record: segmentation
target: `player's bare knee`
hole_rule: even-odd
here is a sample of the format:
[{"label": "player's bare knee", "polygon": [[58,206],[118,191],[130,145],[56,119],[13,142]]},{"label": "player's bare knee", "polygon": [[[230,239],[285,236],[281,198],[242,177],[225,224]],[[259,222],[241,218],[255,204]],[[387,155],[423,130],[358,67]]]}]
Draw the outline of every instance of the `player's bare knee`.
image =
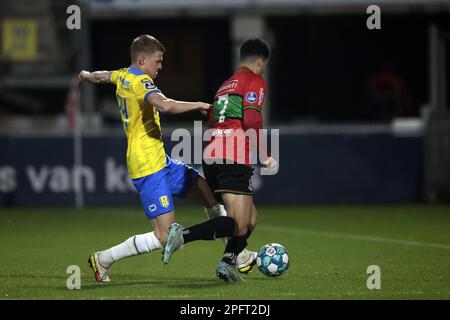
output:
[{"label": "player's bare knee", "polygon": [[236,219],[236,212],[235,212],[234,208],[230,207],[232,208],[228,207],[225,203],[225,208],[227,215],[228,216],[233,218]]}]

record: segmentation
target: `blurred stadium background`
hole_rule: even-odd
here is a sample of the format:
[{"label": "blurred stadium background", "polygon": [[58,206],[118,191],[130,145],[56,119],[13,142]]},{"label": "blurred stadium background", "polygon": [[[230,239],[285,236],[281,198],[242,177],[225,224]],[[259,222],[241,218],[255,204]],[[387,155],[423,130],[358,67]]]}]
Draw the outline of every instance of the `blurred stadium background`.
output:
[{"label": "blurred stadium background", "polygon": [[[274,214],[296,205],[326,205],[324,211],[332,211],[340,205],[363,205],[361,211],[375,205],[405,205],[426,213],[434,202],[444,204],[434,222],[442,227],[439,242],[450,245],[447,231],[450,195],[450,121],[448,100],[450,64],[450,1],[444,0],[283,0],[113,0],[60,1],[3,0],[0,4],[0,212],[6,217],[19,208],[29,208],[63,206],[80,208],[138,206],[138,197],[128,180],[125,162],[125,140],[112,86],[85,86],[79,91],[72,81],[80,70],[111,70],[130,65],[129,46],[133,38],[144,33],[152,34],[166,46],[164,68],[156,82],[167,96],[180,100],[211,101],[217,88],[235,70],[240,42],[248,37],[260,36],[268,40],[274,52],[266,76],[268,90],[264,113],[266,127],[280,130],[280,172],[275,176],[254,176],[256,205],[269,205]],[[161,118],[168,153],[174,144],[169,135],[176,128],[193,129],[193,120],[202,120],[195,114]],[[367,7],[375,3],[381,7],[381,30],[370,30],[366,27]],[[66,8],[74,3],[81,8],[81,30],[68,30]],[[446,246],[446,260],[442,260],[444,266],[450,265]],[[406,214],[398,223],[407,221]]]}]

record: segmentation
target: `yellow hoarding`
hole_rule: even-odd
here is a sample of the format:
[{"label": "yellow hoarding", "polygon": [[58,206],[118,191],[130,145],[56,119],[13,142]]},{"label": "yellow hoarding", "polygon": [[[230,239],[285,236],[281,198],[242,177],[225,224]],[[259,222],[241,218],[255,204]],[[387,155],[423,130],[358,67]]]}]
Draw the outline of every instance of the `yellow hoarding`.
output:
[{"label": "yellow hoarding", "polygon": [[38,25],[36,20],[32,19],[5,19],[2,24],[2,55],[3,59],[16,61],[20,60],[25,61],[33,60],[37,58],[38,50]]}]

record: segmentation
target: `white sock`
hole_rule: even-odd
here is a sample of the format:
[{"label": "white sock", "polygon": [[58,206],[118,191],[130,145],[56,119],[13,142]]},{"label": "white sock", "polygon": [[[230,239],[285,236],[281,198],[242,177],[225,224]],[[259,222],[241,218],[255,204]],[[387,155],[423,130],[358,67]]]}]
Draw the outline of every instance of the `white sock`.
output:
[{"label": "white sock", "polygon": [[115,262],[128,257],[141,254],[150,252],[153,250],[161,248],[161,245],[159,241],[155,236],[154,232],[138,235],[129,238],[122,243],[104,251],[101,251],[99,255],[99,260],[100,264],[104,267],[108,267]]},{"label": "white sock", "polygon": [[[210,208],[204,208],[206,213],[208,217],[208,219],[211,219],[215,217],[222,216],[227,216],[227,213],[224,206],[218,203],[219,204],[217,204]],[[226,237],[221,239],[223,240],[223,241],[226,246],[228,240]]]},{"label": "white sock", "polygon": [[204,208],[207,215],[209,219],[220,216],[227,216],[227,213],[224,206],[220,204],[217,204],[210,208]]}]

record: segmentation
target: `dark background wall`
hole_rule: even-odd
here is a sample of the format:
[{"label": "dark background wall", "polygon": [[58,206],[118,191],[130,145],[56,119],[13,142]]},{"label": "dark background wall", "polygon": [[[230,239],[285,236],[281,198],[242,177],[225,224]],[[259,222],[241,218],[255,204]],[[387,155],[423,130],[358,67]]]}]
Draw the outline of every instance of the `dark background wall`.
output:
[{"label": "dark background wall", "polygon": [[[422,200],[423,170],[423,154],[422,137],[396,137],[390,134],[304,135],[280,135],[280,170],[276,176],[259,176],[257,169],[253,182],[256,190],[255,197],[257,203],[300,204],[343,203],[391,203],[414,202]],[[73,146],[71,137],[52,138],[4,137],[0,139],[0,149],[6,151],[0,154],[0,206],[74,205],[75,181],[73,167]],[[136,205],[138,196],[129,182],[125,162],[125,139],[119,136],[106,138],[102,137],[84,137],[83,142],[83,162],[85,174],[81,180],[85,190],[85,205]],[[168,154],[176,143],[165,137],[165,144]],[[196,166],[200,171],[202,166]]]},{"label": "dark background wall", "polygon": [[[131,42],[134,38],[142,34],[149,34],[154,36],[163,43],[166,49],[162,71],[155,80],[158,86],[167,97],[188,101],[212,101],[216,90],[229,75],[232,70],[231,62],[232,56],[229,29],[229,18],[206,18],[167,20],[169,19],[143,19],[93,20],[91,28],[91,44],[93,55],[93,69],[100,70],[106,69],[111,70],[127,67],[131,64],[129,50]],[[105,86],[98,91],[98,100],[112,98],[114,99],[114,88]],[[195,113],[181,116],[172,116],[165,120],[172,121],[185,121],[199,118]]]},{"label": "dark background wall", "polygon": [[[409,14],[407,15],[383,13],[381,30],[368,30],[365,26],[367,17],[362,15],[328,15],[273,18],[267,20],[276,40],[273,62],[271,68],[273,84],[272,98],[277,108],[272,110],[272,119],[287,121],[293,118],[310,118],[327,121],[334,120],[387,120],[391,117],[382,118],[376,110],[371,110],[368,80],[376,71],[389,67],[397,74],[409,91],[412,101],[412,110],[405,115],[415,116],[419,114],[420,107],[429,101],[428,74],[428,27],[431,21],[449,29],[450,17],[443,15]],[[450,81],[448,85],[450,91]]]}]

